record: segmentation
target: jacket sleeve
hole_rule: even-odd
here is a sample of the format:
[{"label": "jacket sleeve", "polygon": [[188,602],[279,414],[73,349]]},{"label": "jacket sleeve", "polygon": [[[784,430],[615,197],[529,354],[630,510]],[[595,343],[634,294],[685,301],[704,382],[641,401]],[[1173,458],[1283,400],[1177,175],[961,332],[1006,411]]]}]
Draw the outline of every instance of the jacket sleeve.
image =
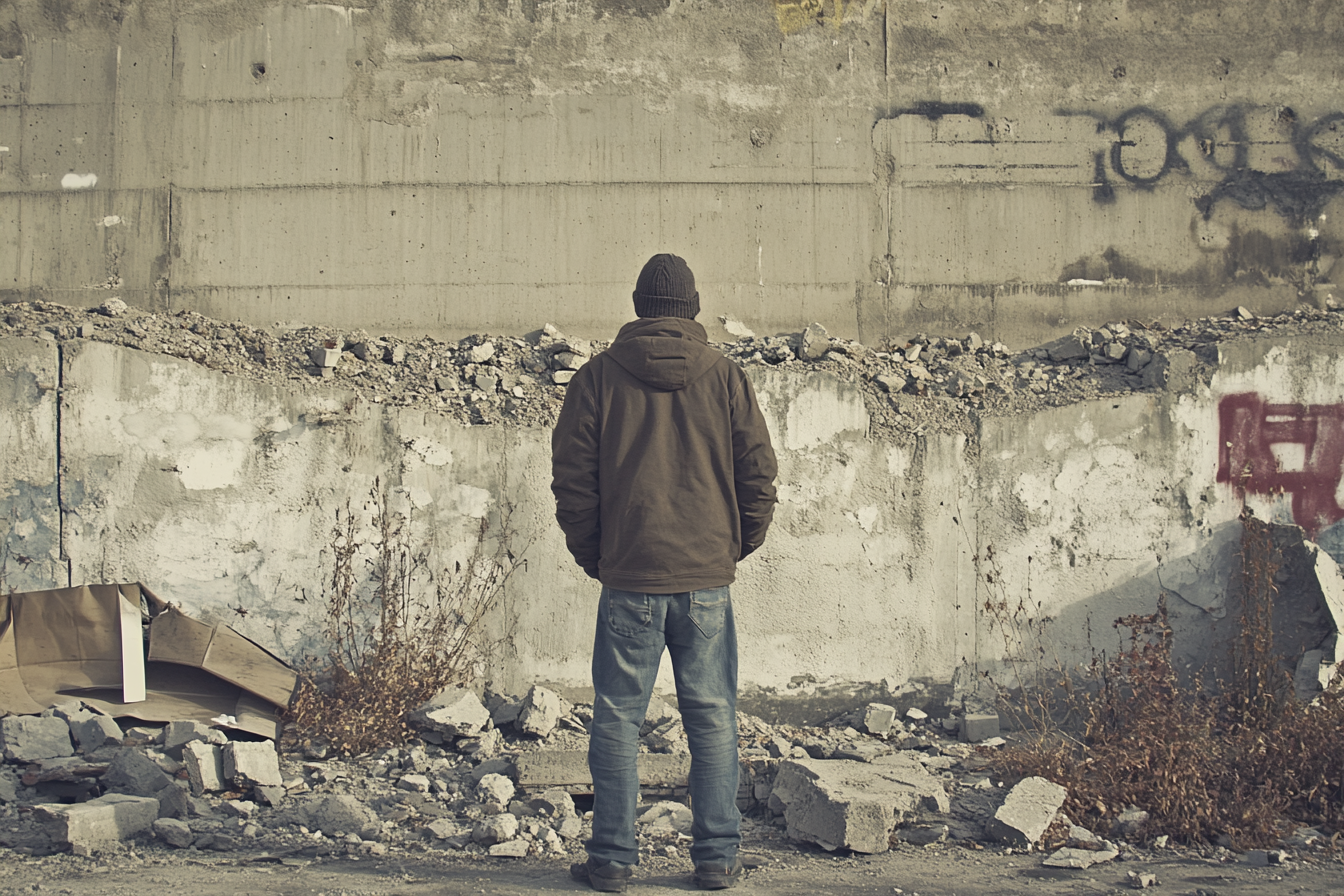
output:
[{"label": "jacket sleeve", "polygon": [[552,436],[552,490],[557,504],[556,519],[565,536],[567,547],[580,567],[592,578],[598,578],[601,536],[598,455],[600,433],[591,370],[593,362],[589,362],[571,381]]},{"label": "jacket sleeve", "polygon": [[744,374],[732,407],[732,430],[735,489],[742,537],[740,561],[762,546],[773,516],[774,507],[777,501],[775,483],[777,463],[763,415],[749,379]]}]

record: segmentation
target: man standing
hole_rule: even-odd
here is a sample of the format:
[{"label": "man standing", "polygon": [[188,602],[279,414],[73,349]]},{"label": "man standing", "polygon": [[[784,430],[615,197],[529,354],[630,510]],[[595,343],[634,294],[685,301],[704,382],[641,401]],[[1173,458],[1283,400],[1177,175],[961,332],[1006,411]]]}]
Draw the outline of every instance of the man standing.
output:
[{"label": "man standing", "polygon": [[559,524],[577,564],[602,584],[592,664],[595,699],[588,760],[594,783],[593,836],[587,843],[588,860],[571,868],[574,877],[603,892],[623,892],[638,858],[634,817],[638,798],[637,741],[664,649],[670,652],[679,705],[692,756],[690,785],[695,883],[704,890],[731,887],[740,879],[736,704],[737,644],[729,592],[737,563],[762,545],[775,505],[776,460],[754,391],[743,371],[708,344],[705,329],[693,320],[700,309],[693,274],[682,257],[661,253],[647,261],[632,296],[639,319],[624,325],[609,349],[593,358],[572,379],[553,436],[553,484]]}]

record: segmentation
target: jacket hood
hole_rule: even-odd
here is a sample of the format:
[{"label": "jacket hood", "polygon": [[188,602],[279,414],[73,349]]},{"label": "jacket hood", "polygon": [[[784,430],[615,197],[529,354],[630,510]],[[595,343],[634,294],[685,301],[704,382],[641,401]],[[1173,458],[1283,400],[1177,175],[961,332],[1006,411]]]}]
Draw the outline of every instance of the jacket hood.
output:
[{"label": "jacket hood", "polygon": [[652,387],[667,390],[680,390],[704,375],[723,355],[708,345],[706,332],[701,324],[689,319],[665,317],[661,318],[641,318],[624,325],[606,353],[629,373]]}]

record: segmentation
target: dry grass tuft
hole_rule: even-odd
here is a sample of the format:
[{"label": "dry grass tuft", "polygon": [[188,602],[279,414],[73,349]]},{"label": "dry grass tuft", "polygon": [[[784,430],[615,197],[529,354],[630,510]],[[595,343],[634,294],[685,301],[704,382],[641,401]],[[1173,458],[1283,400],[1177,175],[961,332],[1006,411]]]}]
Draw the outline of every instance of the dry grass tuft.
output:
[{"label": "dry grass tuft", "polygon": [[326,743],[336,753],[355,754],[404,743],[413,735],[406,714],[448,686],[469,683],[484,649],[482,620],[522,560],[509,549],[513,536],[507,506],[495,531],[482,518],[473,552],[465,564],[458,563],[453,570],[430,571],[423,553],[414,553],[409,546],[405,518],[389,509],[386,494],[376,481],[364,510],[371,512],[374,536],[360,539],[358,518],[347,503],[333,528],[331,550],[334,563],[324,596],[327,613],[325,633],[331,647],[326,659],[309,663],[289,712],[297,741]]}]

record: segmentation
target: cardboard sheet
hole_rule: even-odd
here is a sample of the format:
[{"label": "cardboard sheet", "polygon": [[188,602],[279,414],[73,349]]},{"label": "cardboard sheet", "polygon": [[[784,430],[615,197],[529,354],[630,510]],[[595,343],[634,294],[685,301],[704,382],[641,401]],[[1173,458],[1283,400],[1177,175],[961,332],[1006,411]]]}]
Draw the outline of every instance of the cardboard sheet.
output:
[{"label": "cardboard sheet", "polygon": [[[208,626],[185,615],[136,583],[113,585],[88,585],[65,589],[0,596],[0,712],[31,714],[78,697],[114,716],[128,716],[147,721],[195,720],[275,738],[279,731],[278,710],[287,706],[297,685],[297,675],[279,659],[225,625]],[[145,625],[150,615],[148,661],[145,648]]]}]

